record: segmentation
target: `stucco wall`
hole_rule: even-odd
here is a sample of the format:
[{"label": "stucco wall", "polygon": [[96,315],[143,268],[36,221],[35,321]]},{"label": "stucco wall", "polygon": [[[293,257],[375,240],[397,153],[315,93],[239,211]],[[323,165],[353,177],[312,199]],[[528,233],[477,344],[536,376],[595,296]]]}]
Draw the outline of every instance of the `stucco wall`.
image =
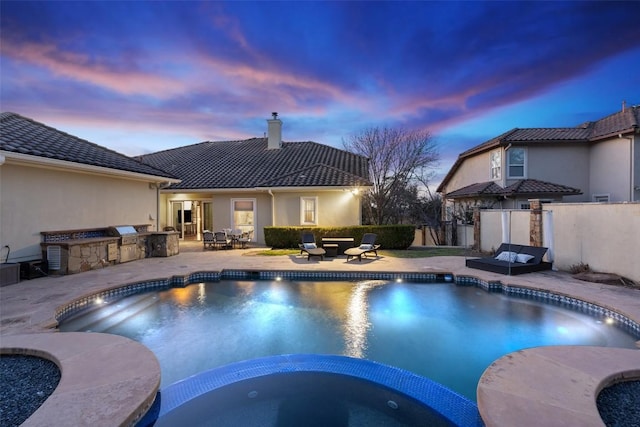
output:
[{"label": "stucco wall", "polygon": [[148,216],[156,217],[156,190],[149,188],[149,183],[125,179],[10,164],[6,163],[0,166],[0,246],[3,262],[6,255],[5,245],[9,245],[11,252],[10,261],[17,262],[41,258],[40,244],[42,231],[91,228],[130,224],[156,224]]},{"label": "stucco wall", "polygon": [[591,201],[593,194],[610,194],[609,202],[629,201],[631,196],[630,191],[631,187],[632,165],[630,162],[631,149],[629,140],[624,138],[616,138],[604,142],[600,142],[592,147],[591,156],[590,192],[587,201]]},{"label": "stucco wall", "polygon": [[281,192],[275,194],[275,218],[276,226],[301,226],[301,197],[317,197],[317,222],[316,226],[338,226],[359,225],[361,220],[360,209],[360,197],[354,195],[349,191],[341,191],[301,192]]},{"label": "stucco wall", "polygon": [[[551,216],[553,235],[552,243],[554,269],[568,271],[570,267],[581,263],[588,264],[593,271],[618,274],[640,283],[640,263],[637,258],[640,253],[640,202],[630,203],[557,203],[543,205],[543,223]],[[496,248],[501,242],[501,231],[502,213],[498,210],[481,211],[481,249],[486,252]],[[528,245],[529,211],[522,211],[516,215],[512,211],[512,243]],[[550,242],[547,235],[544,242]]]},{"label": "stucco wall", "polygon": [[552,146],[547,146],[543,145],[538,147],[533,146],[527,147],[527,178],[540,180],[569,186],[582,190],[583,194],[575,196],[566,196],[564,201],[569,202],[590,201],[589,186],[589,147],[586,145],[564,145],[556,144]]},{"label": "stucco wall", "polygon": [[563,270],[568,270],[570,266],[582,263],[588,264],[593,271],[615,273],[640,283],[640,263],[638,259],[640,252],[640,203],[590,203],[588,204],[550,204],[543,207],[545,211],[552,210],[555,254],[554,267]]},{"label": "stucco wall", "polygon": [[510,243],[524,245],[530,245],[529,224],[530,214],[530,210],[480,210],[481,226],[480,232],[481,236],[480,250],[484,252],[492,252],[499,247],[501,243],[508,241],[503,236],[503,211],[506,215],[506,230],[510,236]]},{"label": "stucco wall", "polygon": [[478,182],[486,182],[491,180],[490,171],[490,153],[488,152],[469,158],[465,159],[462,165],[454,174],[449,181],[445,189],[446,192],[450,192]]}]

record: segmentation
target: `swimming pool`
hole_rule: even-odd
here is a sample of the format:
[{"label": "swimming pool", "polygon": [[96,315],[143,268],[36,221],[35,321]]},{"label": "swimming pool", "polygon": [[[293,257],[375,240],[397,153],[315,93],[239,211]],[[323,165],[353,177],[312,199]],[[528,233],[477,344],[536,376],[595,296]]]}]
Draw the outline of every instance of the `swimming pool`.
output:
[{"label": "swimming pool", "polygon": [[197,284],[165,291],[138,294],[103,305],[99,309],[63,321],[60,326],[61,331],[91,331],[112,333],[129,337],[149,347],[159,359],[162,370],[162,387],[209,369],[248,359],[290,353],[335,354],[367,359],[404,369],[429,378],[473,400],[478,380],[485,369],[495,360],[508,353],[525,348],[543,345],[590,345],[635,348],[635,338],[604,319],[527,299],[512,298],[470,286],[458,286],[452,283],[409,283],[386,280],[332,281],[274,280],[230,280]]}]

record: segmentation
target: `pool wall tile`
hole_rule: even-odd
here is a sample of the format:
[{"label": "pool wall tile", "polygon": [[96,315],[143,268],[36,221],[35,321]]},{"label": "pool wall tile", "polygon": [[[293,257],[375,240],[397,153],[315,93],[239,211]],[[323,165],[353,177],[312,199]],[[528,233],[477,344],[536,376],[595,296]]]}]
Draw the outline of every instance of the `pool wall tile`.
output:
[{"label": "pool wall tile", "polygon": [[101,291],[95,294],[81,297],[57,309],[55,315],[56,322],[60,323],[92,307],[97,303],[107,303],[128,296],[144,292],[164,290],[174,287],[184,287],[194,283],[209,282],[217,282],[221,280],[275,280],[279,279],[290,280],[338,281],[373,280],[402,281],[420,283],[452,282],[460,286],[474,286],[489,292],[500,292],[510,297],[530,299],[588,314],[595,318],[613,322],[620,328],[640,339],[640,324],[614,310],[575,298],[542,290],[503,284],[495,281],[487,281],[469,276],[456,276],[445,273],[407,273],[385,272],[324,272],[285,270],[279,271],[232,270],[194,272],[184,276],[175,275],[170,278],[132,283]]}]

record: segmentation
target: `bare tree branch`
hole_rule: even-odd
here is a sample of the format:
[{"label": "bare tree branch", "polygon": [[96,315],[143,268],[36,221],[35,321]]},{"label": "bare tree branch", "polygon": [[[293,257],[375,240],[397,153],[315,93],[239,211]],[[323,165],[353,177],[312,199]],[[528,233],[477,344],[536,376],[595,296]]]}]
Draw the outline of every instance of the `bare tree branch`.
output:
[{"label": "bare tree branch", "polygon": [[363,199],[365,205],[363,209],[369,220],[375,224],[387,224],[402,218],[397,209],[405,205],[408,197],[417,197],[417,193],[410,189],[418,184],[422,184],[429,176],[439,159],[439,151],[429,131],[411,131],[399,129],[373,127],[362,131],[348,138],[343,144],[346,150],[369,158],[370,175],[374,186]]}]

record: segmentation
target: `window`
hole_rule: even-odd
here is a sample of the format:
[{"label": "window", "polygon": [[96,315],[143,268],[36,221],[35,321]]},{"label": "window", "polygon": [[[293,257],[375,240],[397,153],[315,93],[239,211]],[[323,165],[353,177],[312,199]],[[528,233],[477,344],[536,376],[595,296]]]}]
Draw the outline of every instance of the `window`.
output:
[{"label": "window", "polygon": [[508,162],[508,178],[525,178],[525,155],[526,153],[524,148],[512,148],[508,150],[507,160]]},{"label": "window", "polygon": [[610,200],[610,194],[608,193],[604,193],[602,194],[593,194],[592,197],[593,202],[604,203],[608,203]]},{"label": "window", "polygon": [[301,219],[300,221],[302,225],[317,225],[317,197],[301,197]]},{"label": "window", "polygon": [[491,176],[491,180],[496,180],[501,179],[501,150],[494,151],[490,153]]},{"label": "window", "polygon": [[255,199],[232,199],[232,213],[233,223],[231,228],[238,228],[242,230],[242,232],[249,232],[254,230],[255,222]]}]

